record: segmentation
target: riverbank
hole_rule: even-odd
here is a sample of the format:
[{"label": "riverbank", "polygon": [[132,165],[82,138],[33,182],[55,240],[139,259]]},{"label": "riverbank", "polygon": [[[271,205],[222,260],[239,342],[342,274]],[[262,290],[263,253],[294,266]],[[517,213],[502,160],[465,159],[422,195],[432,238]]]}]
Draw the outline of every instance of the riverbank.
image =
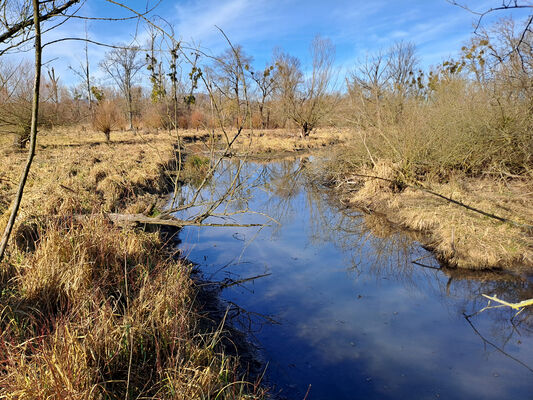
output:
[{"label": "riverbank", "polygon": [[[277,158],[282,155],[300,154],[321,149],[329,148],[346,143],[353,135],[351,130],[344,128],[325,127],[316,130],[307,139],[301,139],[297,129],[253,129],[255,130],[244,129],[234,143],[231,150],[231,155],[241,157],[245,156],[264,159]],[[212,141],[212,132],[208,130],[193,130],[192,129],[179,131],[185,145],[192,147],[196,151],[201,152],[206,150],[210,150],[210,144]],[[222,135],[218,134],[217,137],[223,145]]]},{"label": "riverbank", "polygon": [[[102,134],[85,130],[74,131],[64,129],[40,134],[37,152],[7,257],[0,265],[0,398],[153,398],[164,399],[223,398],[262,398],[261,389],[244,381],[237,357],[226,355],[221,343],[225,330],[205,318],[199,298],[199,290],[191,277],[191,265],[177,259],[162,234],[114,226],[104,215],[109,212],[156,214],[161,195],[169,192],[169,178],[175,158],[172,137],[165,133],[154,134],[112,133],[110,143],[105,142]],[[0,228],[5,226],[13,193],[25,159],[25,152],[13,152],[7,140],[1,143],[0,162],[10,168],[0,171]]]},{"label": "riverbank", "polygon": [[[246,130],[242,133],[233,150],[234,155],[244,155],[253,160],[270,160],[285,156],[311,154],[325,150],[330,161],[320,166],[317,174],[337,188],[339,195],[344,203],[368,212],[381,214],[393,224],[416,233],[424,245],[433,250],[441,262],[447,266],[471,269],[503,269],[518,272],[532,271],[533,267],[533,236],[530,229],[533,224],[533,183],[527,175],[510,177],[485,175],[471,176],[460,171],[445,171],[445,179],[439,178],[438,174],[426,177],[422,182],[411,185],[407,184],[400,165],[385,161],[371,167],[358,155],[367,153],[360,141],[360,134],[350,129],[327,128],[318,130],[305,140],[300,139],[295,133],[285,130],[256,130],[251,138]],[[196,140],[189,140],[195,150],[201,151],[201,147]],[[352,163],[354,145],[358,159]],[[186,131],[185,136],[196,135],[191,131]]]},{"label": "riverbank", "polygon": [[397,226],[418,233],[417,237],[427,247],[433,250],[438,259],[447,266],[469,269],[501,269],[519,272],[530,272],[533,268],[533,235],[531,229],[533,225],[533,182],[526,177],[509,179],[498,179],[487,177],[470,177],[458,172],[452,173],[446,181],[428,180],[409,185],[395,164],[388,162],[379,162],[374,166],[337,164],[342,156],[338,156],[324,168],[328,171],[327,181],[336,188],[344,203],[368,213],[378,213]]}]

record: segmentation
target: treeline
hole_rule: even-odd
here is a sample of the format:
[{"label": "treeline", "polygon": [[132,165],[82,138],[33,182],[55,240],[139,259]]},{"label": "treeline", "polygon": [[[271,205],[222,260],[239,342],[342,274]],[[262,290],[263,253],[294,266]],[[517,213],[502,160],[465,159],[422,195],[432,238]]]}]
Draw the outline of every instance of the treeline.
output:
[{"label": "treeline", "polygon": [[[334,48],[329,40],[316,38],[311,45],[312,76],[308,76],[298,59],[280,51],[275,52],[270,63],[260,70],[254,70],[252,66],[253,59],[239,46],[231,46],[217,57],[209,56],[195,49],[183,49],[182,44],[151,32],[151,40],[142,47],[119,44],[105,54],[97,67],[107,78],[98,80],[92,76],[96,67],[91,64],[86,45],[84,61],[70,69],[81,79],[78,85],[67,87],[52,67],[42,78],[40,122],[41,126],[50,126],[89,123],[107,135],[114,129],[132,129],[141,127],[151,129],[217,128],[221,126],[240,126],[254,128],[300,128],[303,136],[308,135],[324,117],[332,111],[337,95],[332,91]],[[23,147],[29,136],[33,79],[31,65],[25,63],[15,64],[0,60],[0,128],[2,132],[15,134],[15,144]]]},{"label": "treeline", "polygon": [[[502,20],[491,28],[477,33],[460,51],[458,58],[447,60],[428,71],[421,70],[414,45],[406,42],[396,43],[388,49],[366,57],[343,78],[334,66],[335,48],[329,40],[318,37],[311,43],[307,69],[298,58],[279,50],[274,51],[270,62],[258,69],[253,68],[253,58],[240,46],[229,45],[227,50],[217,56],[211,56],[161,35],[153,28],[149,33],[150,40],[142,46],[115,45],[97,66],[91,64],[86,45],[84,61],[71,68],[81,80],[75,87],[64,86],[52,67],[45,75],[42,92],[41,125],[56,125],[90,123],[108,136],[113,129],[195,129],[234,126],[248,128],[289,128],[297,130],[303,138],[321,125],[352,126],[361,145],[353,155],[371,163],[383,158],[400,163],[406,174],[425,174],[431,162],[431,169],[444,170],[457,168],[474,173],[489,169],[515,175],[531,168],[533,91],[532,33],[512,20]],[[15,145],[23,146],[29,134],[31,99],[31,68],[24,64],[15,65],[0,61],[0,129],[15,134]],[[108,78],[98,81],[92,75],[97,68]]]}]

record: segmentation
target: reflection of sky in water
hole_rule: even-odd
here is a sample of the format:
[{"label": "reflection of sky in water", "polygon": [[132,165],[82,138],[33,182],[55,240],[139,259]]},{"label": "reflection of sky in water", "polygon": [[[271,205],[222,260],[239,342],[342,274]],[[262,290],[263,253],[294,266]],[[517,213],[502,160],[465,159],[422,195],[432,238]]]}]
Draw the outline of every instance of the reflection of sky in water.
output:
[{"label": "reflection of sky in water", "polygon": [[[298,172],[299,161],[245,166],[246,174],[258,176],[264,185],[241,190],[239,206],[266,213],[282,223],[264,228],[186,228],[180,235],[180,247],[191,260],[200,264],[206,277],[217,280],[245,278],[267,273],[272,275],[223,290],[223,297],[249,311],[271,316],[281,324],[257,324],[253,333],[268,364],[268,381],[289,398],[302,399],[311,383],[309,399],[396,399],[400,398],[421,399],[446,398],[463,399],[524,399],[533,397],[533,372],[483,341],[464,318],[462,312],[472,313],[486,304],[479,299],[481,293],[497,293],[503,298],[510,287],[517,294],[517,287],[531,294],[530,281],[518,277],[509,279],[451,279],[441,271],[414,266],[410,261],[424,256],[423,264],[437,265],[427,252],[400,234],[393,234],[383,240],[371,234],[380,231],[380,227],[367,228],[360,217],[347,215],[328,200],[327,194],[315,187]],[[513,331],[508,310],[490,310],[471,318],[476,328],[489,340],[520,361],[533,366],[533,329],[526,313],[517,320],[519,326]],[[225,175],[218,180],[217,186],[205,191],[204,201],[209,200],[209,193],[222,192],[229,179]],[[265,222],[263,215],[234,216],[239,223]],[[228,169],[235,169],[235,163],[226,163]]]}]

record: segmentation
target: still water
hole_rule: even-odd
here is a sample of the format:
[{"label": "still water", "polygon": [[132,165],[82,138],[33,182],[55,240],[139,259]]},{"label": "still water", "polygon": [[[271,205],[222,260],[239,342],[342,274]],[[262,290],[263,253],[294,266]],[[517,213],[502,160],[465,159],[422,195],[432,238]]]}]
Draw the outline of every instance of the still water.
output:
[{"label": "still water", "polygon": [[[490,309],[466,319],[487,305],[483,293],[514,301],[533,297],[533,281],[531,277],[489,272],[461,272],[443,268],[414,238],[392,229],[378,217],[365,215],[345,208],[335,199],[331,190],[321,186],[310,172],[318,162],[303,158],[267,163],[232,161],[225,162],[210,184],[201,193],[199,200],[205,209],[229,187],[233,187],[231,194],[217,207],[217,213],[231,215],[210,217],[206,222],[247,224],[266,223],[265,227],[187,227],[180,234],[180,248],[188,259],[198,264],[204,279],[225,283],[221,295],[236,325],[248,332],[250,339],[258,348],[258,356],[266,365],[266,382],[278,398],[301,399],[527,399],[533,398],[533,319],[528,309],[516,316],[508,309]],[[181,202],[194,194],[194,186],[183,188]],[[183,213],[190,215],[201,213],[202,206]]]}]

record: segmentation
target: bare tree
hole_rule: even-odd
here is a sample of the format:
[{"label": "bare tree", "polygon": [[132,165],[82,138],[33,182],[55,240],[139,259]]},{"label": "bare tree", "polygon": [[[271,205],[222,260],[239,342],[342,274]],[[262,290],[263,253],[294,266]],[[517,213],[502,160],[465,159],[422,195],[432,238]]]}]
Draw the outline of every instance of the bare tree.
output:
[{"label": "bare tree", "polygon": [[397,42],[385,52],[381,50],[372,56],[368,56],[361,64],[348,75],[347,80],[348,91],[352,103],[357,111],[355,117],[361,127],[374,127],[381,130],[387,118],[397,121],[402,113],[405,101],[412,96],[418,95],[417,79],[415,72],[418,63],[415,46],[411,43]]},{"label": "bare tree", "polygon": [[241,122],[234,120],[242,114],[242,110],[245,104],[244,99],[246,96],[245,92],[248,86],[247,78],[243,71],[248,70],[253,57],[246,55],[241,45],[236,45],[231,48],[229,48],[216,58],[214,68],[210,75],[220,97],[225,99],[225,106],[227,114],[235,121],[231,121],[237,125]]},{"label": "bare tree", "polygon": [[286,116],[296,124],[301,130],[301,137],[306,138],[327,115],[331,113],[336,104],[334,96],[331,91],[334,78],[334,71],[333,66],[335,50],[330,40],[316,37],[311,44],[312,68],[309,76],[305,76],[301,69],[300,61],[296,58],[287,54],[281,53],[276,56],[276,63],[278,70],[278,89]]},{"label": "bare tree", "polygon": [[87,25],[85,25],[85,32],[84,53],[84,62],[80,61],[80,65],[78,69],[69,66],[69,69],[73,71],[82,81],[86,93],[86,97],[88,102],[89,110],[92,111],[92,106],[93,100],[91,79],[89,58],[88,49],[88,42],[89,38],[88,36]]},{"label": "bare tree", "polygon": [[397,42],[389,49],[388,65],[387,65],[390,82],[392,86],[392,91],[398,96],[405,99],[409,94],[410,89],[413,88],[411,84],[414,72],[418,64],[418,59],[416,55],[416,48],[414,44],[409,42]]},{"label": "bare tree", "polygon": [[358,124],[363,126],[367,124],[374,126],[380,129],[382,124],[381,105],[386,92],[389,79],[388,62],[385,54],[381,51],[372,56],[367,56],[364,62],[347,76],[347,82],[348,91],[353,104],[356,105],[356,117],[359,119]]},{"label": "bare tree", "polygon": [[133,87],[137,73],[144,67],[145,63],[142,59],[138,58],[139,52],[139,47],[118,46],[106,54],[100,65],[101,67],[115,82],[124,96],[126,101],[129,124],[129,129],[133,131],[133,116],[134,112],[133,105]]},{"label": "bare tree", "polygon": [[266,101],[271,97],[274,92],[276,88],[275,69],[274,65],[267,65],[263,71],[252,71],[250,72],[252,79],[255,83],[259,92],[260,100],[259,98],[258,106],[261,119],[261,125],[263,129],[269,127],[270,111],[268,109],[265,117],[265,109]]}]

